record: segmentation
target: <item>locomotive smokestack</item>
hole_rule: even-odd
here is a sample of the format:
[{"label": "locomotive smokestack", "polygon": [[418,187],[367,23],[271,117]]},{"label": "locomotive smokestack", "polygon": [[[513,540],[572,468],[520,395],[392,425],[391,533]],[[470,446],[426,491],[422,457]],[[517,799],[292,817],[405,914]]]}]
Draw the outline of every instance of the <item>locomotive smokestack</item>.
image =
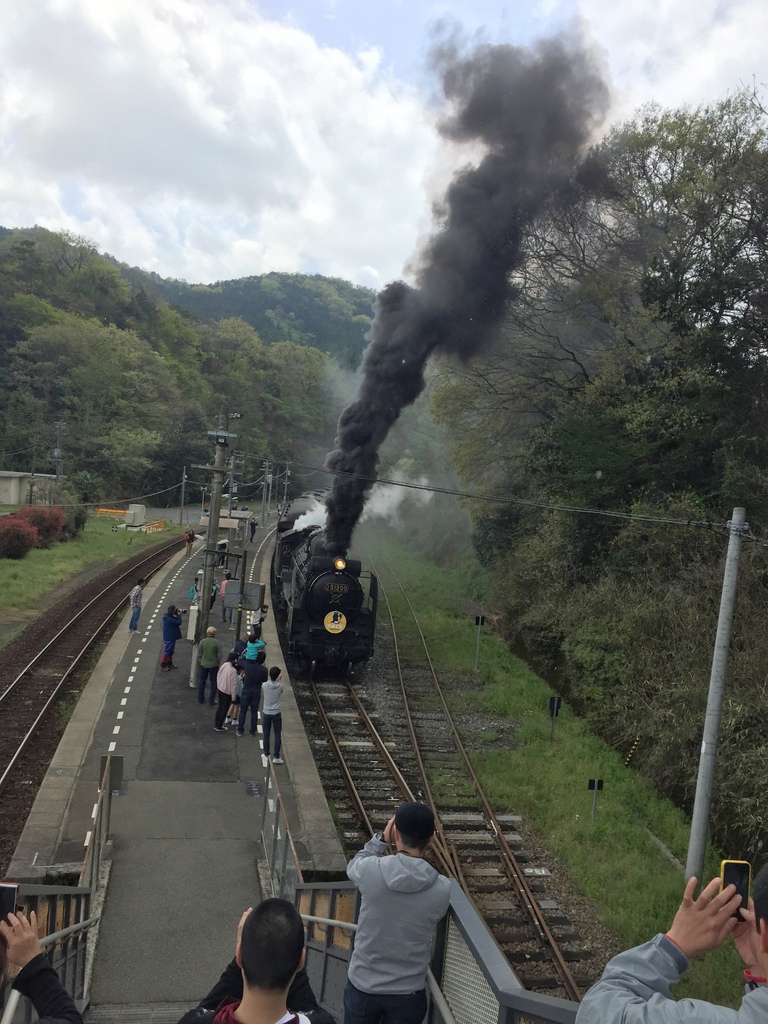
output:
[{"label": "locomotive smokestack", "polygon": [[429,356],[437,350],[467,359],[478,353],[499,325],[514,292],[509,275],[522,265],[525,233],[546,205],[564,202],[572,192],[574,173],[592,134],[608,109],[608,90],[592,53],[578,40],[560,37],[543,41],[529,50],[508,46],[483,46],[464,58],[452,44],[441,47],[433,55],[451,111],[439,128],[449,140],[483,145],[485,154],[479,165],[462,171],[453,179],[438,214],[444,224],[421,255],[416,289],[398,280],[379,293],[359,396],[341,415],[335,449],[326,459],[326,468],[338,473],[327,501],[326,547],[331,554],[345,554],[377,470],[379,447],[404,408],[413,403],[424,387],[424,371]]}]

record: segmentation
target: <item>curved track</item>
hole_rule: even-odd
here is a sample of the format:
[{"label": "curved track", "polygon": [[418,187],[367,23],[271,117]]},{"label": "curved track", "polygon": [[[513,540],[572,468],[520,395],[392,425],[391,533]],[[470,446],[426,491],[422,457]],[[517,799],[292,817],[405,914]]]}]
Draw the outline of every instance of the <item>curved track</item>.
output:
[{"label": "curved track", "polygon": [[123,572],[89,601],[81,606],[72,617],[0,693],[0,716],[3,722],[2,737],[0,744],[0,795],[7,787],[20,760],[41,729],[48,713],[57,700],[67,682],[84,663],[96,644],[107,630],[115,615],[125,608],[128,581],[133,582],[138,574],[148,578],[163,565],[184,544],[180,537]]}]

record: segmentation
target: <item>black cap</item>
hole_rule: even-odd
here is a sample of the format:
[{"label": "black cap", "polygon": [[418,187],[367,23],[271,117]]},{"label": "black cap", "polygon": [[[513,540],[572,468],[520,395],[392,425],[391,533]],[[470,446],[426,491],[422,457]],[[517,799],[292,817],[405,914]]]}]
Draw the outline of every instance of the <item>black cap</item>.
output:
[{"label": "black cap", "polygon": [[429,807],[423,804],[414,802],[409,802],[401,804],[395,814],[395,825],[399,833],[416,842],[424,842],[431,838],[435,830],[435,824],[433,812]]}]

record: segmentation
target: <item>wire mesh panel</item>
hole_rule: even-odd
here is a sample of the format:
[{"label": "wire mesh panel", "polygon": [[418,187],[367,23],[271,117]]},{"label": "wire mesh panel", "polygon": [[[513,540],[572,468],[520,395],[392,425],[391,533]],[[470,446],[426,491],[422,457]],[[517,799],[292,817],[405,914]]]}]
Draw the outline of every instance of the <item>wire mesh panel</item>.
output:
[{"label": "wire mesh panel", "polygon": [[446,933],[443,972],[441,988],[455,1019],[463,1024],[498,1024],[500,1010],[500,1004],[479,966],[472,951],[463,937],[455,921],[449,917]]}]

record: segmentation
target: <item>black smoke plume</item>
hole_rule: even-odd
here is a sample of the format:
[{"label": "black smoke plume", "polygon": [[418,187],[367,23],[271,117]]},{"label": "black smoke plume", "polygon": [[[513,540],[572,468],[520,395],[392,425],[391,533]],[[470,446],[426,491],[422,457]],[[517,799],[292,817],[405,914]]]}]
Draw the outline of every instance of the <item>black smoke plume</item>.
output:
[{"label": "black smoke plume", "polygon": [[481,145],[484,154],[478,166],[463,170],[452,181],[439,212],[443,225],[422,253],[416,288],[399,281],[389,285],[378,295],[370,344],[365,354],[360,395],[340,416],[336,449],[327,457],[326,468],[337,473],[328,500],[324,542],[329,554],[345,554],[376,473],[379,447],[404,408],[413,403],[425,385],[424,370],[430,354],[438,351],[467,359],[478,353],[500,324],[515,291],[510,278],[522,264],[526,231],[546,207],[567,201],[575,186],[578,167],[594,130],[608,111],[608,89],[593,54],[578,41],[560,37],[543,41],[531,49],[485,45],[464,57],[450,44],[436,52],[435,61],[451,111],[439,129],[447,139]]}]

